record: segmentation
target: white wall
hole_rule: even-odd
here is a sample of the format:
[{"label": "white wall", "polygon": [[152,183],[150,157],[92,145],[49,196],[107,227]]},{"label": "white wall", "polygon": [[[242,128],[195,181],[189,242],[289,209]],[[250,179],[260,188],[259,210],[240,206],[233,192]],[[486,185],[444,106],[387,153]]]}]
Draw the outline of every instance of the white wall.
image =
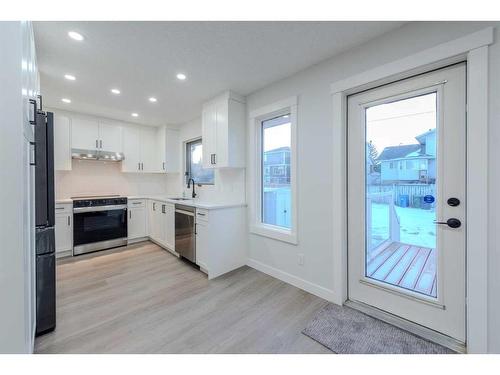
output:
[{"label": "white wall", "polygon": [[[72,171],[56,171],[55,177],[56,193],[56,199],[63,199],[77,196],[96,195],[108,195],[117,194],[121,195],[166,194],[173,189],[178,178],[172,175],[156,174],[124,173],[121,170],[121,163],[86,160],[72,160]],[[172,186],[170,190],[167,186]]]},{"label": "white wall", "polygon": [[[206,200],[212,202],[236,202],[240,203],[245,201],[245,169],[220,169],[215,171],[214,177],[215,185],[203,185],[200,187],[196,184],[196,191],[200,200]],[[182,154],[180,170],[185,172],[185,143],[198,138],[202,137],[202,132],[201,117],[179,126],[179,152]],[[187,189],[184,179],[184,172],[179,174],[177,182],[178,187],[177,192],[183,192],[187,195],[191,194],[191,189]]]},{"label": "white wall", "polygon": [[[333,169],[333,157],[332,104],[329,85],[336,81],[401,58],[492,25],[496,27],[496,42],[500,34],[500,23],[458,22],[428,22],[424,23],[411,23],[361,46],[271,85],[246,97],[248,112],[291,96],[298,96],[298,176],[298,246],[292,245],[254,234],[249,234],[249,257],[251,262],[266,270],[319,293],[331,291],[334,283],[333,266],[332,210],[334,205],[333,197],[340,195],[333,191],[333,181],[338,178]],[[500,45],[497,41],[490,49],[489,61],[490,65],[490,100],[489,113],[490,127],[489,168],[490,176],[489,267],[489,351],[500,352],[500,232],[500,217],[500,200],[495,196],[500,187],[500,168],[496,167],[496,161],[500,159],[500,128],[498,124],[500,120]],[[298,266],[298,256],[301,252],[305,255],[304,266]],[[251,189],[251,184],[247,182],[247,189]]]}]

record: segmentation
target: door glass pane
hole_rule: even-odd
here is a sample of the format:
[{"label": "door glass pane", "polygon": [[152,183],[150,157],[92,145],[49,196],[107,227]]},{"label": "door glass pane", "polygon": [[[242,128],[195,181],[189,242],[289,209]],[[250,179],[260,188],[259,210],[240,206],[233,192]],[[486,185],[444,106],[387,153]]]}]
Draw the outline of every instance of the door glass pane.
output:
[{"label": "door glass pane", "polygon": [[268,224],[291,229],[291,186],[290,182],[291,176],[290,163],[291,141],[291,130],[290,113],[271,119],[262,122],[262,153],[261,157],[262,179],[262,222]]},{"label": "door glass pane", "polygon": [[366,168],[365,172],[366,184],[366,228],[365,276],[376,280],[433,297],[437,297],[437,283],[436,228],[433,222],[436,218],[436,105],[437,93],[428,94],[366,108]]}]

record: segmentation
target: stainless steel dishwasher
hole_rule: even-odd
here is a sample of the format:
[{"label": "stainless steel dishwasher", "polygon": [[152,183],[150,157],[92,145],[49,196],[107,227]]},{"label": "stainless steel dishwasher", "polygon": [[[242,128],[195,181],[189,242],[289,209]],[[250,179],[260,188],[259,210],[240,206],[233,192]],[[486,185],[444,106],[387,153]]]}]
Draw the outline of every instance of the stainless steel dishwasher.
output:
[{"label": "stainless steel dishwasher", "polygon": [[175,250],[180,256],[185,258],[194,263],[196,262],[196,249],[195,226],[195,209],[196,208],[184,205],[176,204],[175,207]]}]

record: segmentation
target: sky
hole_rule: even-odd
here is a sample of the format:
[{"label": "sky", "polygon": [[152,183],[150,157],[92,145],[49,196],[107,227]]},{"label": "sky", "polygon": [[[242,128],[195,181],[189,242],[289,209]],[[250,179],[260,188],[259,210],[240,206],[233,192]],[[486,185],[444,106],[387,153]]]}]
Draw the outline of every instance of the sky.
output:
[{"label": "sky", "polygon": [[366,110],[366,140],[374,144],[379,154],[388,146],[396,146],[402,144],[417,144],[418,142],[415,137],[436,127],[436,93],[416,97],[386,104],[371,107]]},{"label": "sky", "polygon": [[264,151],[267,151],[281,147],[291,146],[291,123],[290,122],[283,124],[265,128],[264,137]]}]

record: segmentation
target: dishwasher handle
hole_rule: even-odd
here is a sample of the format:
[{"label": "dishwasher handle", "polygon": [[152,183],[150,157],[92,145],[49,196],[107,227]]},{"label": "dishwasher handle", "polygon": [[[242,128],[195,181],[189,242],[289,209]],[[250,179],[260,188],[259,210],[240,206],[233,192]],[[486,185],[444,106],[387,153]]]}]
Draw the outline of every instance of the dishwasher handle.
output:
[{"label": "dishwasher handle", "polygon": [[195,216],[194,212],[191,212],[180,209],[175,209],[175,212],[178,213],[184,214],[190,216],[194,217]]}]

